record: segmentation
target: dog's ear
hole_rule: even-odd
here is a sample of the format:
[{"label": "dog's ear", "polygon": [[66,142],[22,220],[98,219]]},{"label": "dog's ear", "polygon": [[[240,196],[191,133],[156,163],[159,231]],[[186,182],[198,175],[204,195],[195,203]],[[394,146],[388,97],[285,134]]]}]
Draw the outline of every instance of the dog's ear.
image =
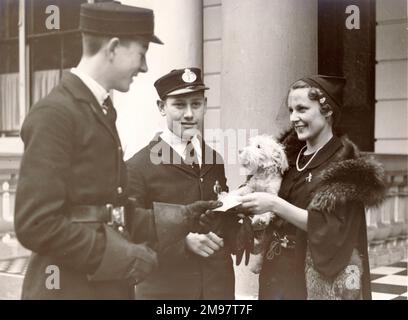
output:
[{"label": "dog's ear", "polygon": [[270,169],[274,168],[272,171],[276,173],[280,171],[280,163],[281,165],[280,155],[276,152],[278,148],[277,147],[277,143],[275,139],[272,135],[268,135],[264,134],[262,135],[263,139],[263,149],[264,155],[262,155],[262,160],[264,160],[259,163],[259,167],[264,170],[266,169]]}]

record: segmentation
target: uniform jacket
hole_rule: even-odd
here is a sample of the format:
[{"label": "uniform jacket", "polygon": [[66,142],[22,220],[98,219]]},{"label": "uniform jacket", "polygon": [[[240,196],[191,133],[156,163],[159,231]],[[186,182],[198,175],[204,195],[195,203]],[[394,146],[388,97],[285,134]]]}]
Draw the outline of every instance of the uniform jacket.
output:
[{"label": "uniform jacket", "polygon": [[[127,256],[115,250],[115,242],[102,224],[94,223],[73,223],[68,218],[68,214],[72,207],[78,205],[104,205],[109,202],[116,206],[123,205],[126,197],[126,169],[122,156],[122,150],[115,126],[109,123],[92,93],[77,76],[67,73],[49,95],[32,107],[23,124],[21,134],[25,147],[22,160],[16,197],[15,218],[16,235],[23,245],[33,251],[24,282],[22,294],[23,299],[120,299],[132,297],[128,284],[122,281],[88,281],[87,277],[104,266],[107,278],[114,279],[120,266],[126,265]],[[47,266],[54,265],[59,268],[59,289],[49,289],[44,285],[50,275]],[[122,243],[122,249],[126,250],[126,244]]]},{"label": "uniform jacket", "polygon": [[[307,247],[309,248],[315,269],[325,277],[330,278],[334,277],[348,265],[354,248],[356,248],[363,259],[363,268],[362,291],[364,299],[371,299],[367,246],[365,207],[379,204],[385,193],[384,172],[381,166],[374,161],[360,156],[358,149],[352,142],[345,137],[333,137],[318,153],[303,172],[297,172],[295,165],[296,157],[304,144],[297,139],[296,135],[293,131],[284,140],[289,161],[290,168],[284,177],[279,194],[282,198],[299,207],[308,210],[308,219],[307,232],[298,229],[289,223],[283,226],[280,232],[294,235],[296,240],[296,246],[293,252],[283,250],[282,254],[265,264],[261,274],[260,291],[262,299],[303,299],[307,298],[305,275],[305,260]],[[286,284],[280,289],[273,286],[282,280]],[[306,163],[299,163],[302,168]]]},{"label": "uniform jacket", "polygon": [[[129,195],[136,198],[142,207],[151,208],[153,202],[166,202],[180,204],[188,204],[198,200],[214,200],[218,197],[214,191],[214,186],[217,180],[226,192],[226,181],[223,162],[220,156],[205,144],[203,155],[203,164],[199,174],[195,172],[191,166],[183,163],[179,155],[157,136],[148,145],[127,161],[129,186]],[[187,250],[184,239],[175,244],[159,255],[159,269],[157,273],[153,273],[142,283],[136,286],[136,297],[144,299],[234,299],[234,273],[230,254],[224,249],[219,250],[213,255],[207,258],[203,258]],[[139,241],[137,234],[133,233],[134,241]],[[208,164],[210,159],[214,164]]]}]

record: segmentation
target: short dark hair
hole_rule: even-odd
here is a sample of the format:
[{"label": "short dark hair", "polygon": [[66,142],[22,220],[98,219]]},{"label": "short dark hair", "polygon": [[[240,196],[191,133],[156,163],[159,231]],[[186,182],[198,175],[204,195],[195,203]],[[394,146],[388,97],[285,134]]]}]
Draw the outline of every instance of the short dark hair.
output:
[{"label": "short dark hair", "polygon": [[339,109],[336,105],[332,105],[326,102],[322,103],[319,100],[325,96],[321,89],[314,87],[308,83],[302,80],[298,80],[292,84],[289,90],[287,97],[288,98],[290,92],[296,89],[300,89],[307,88],[309,89],[308,94],[309,99],[313,101],[318,101],[320,108],[320,112],[325,115],[332,110],[332,117],[333,121],[332,124],[333,130],[337,130],[339,127],[341,113]]},{"label": "short dark hair", "polygon": [[86,56],[93,56],[102,48],[103,44],[110,40],[106,36],[87,33],[82,33],[82,42],[83,54]]},{"label": "short dark hair", "polygon": [[[82,42],[83,54],[86,56],[93,56],[98,53],[102,46],[112,38],[116,36],[109,36],[90,33],[82,33]],[[118,37],[122,45],[127,46],[133,41],[140,41],[149,42],[141,37],[134,36],[136,37],[123,38],[125,37]]]}]

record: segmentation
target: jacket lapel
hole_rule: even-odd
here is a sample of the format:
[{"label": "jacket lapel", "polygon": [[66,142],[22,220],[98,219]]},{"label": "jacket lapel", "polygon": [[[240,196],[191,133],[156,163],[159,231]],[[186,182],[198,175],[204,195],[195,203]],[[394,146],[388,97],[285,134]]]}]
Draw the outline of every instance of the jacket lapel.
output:
[{"label": "jacket lapel", "polygon": [[[150,143],[149,147],[151,154],[151,159],[157,159],[156,163],[160,163],[165,165],[169,165],[173,166],[182,171],[190,175],[195,177],[199,177],[198,175],[190,165],[185,164],[183,160],[179,154],[168,144],[160,138],[160,133],[158,133]],[[199,176],[203,176],[202,169]]]},{"label": "jacket lapel", "polygon": [[204,145],[202,155],[201,177],[205,176],[216,164],[223,164],[222,160],[215,151],[208,146],[204,141],[203,143]]},{"label": "jacket lapel", "polygon": [[64,72],[62,79],[62,84],[76,99],[81,101],[85,103],[90,108],[97,119],[109,132],[116,142],[120,144],[120,140],[116,128],[112,128],[107,118],[103,112],[101,107],[95,97],[89,89],[80,79],[80,78],[70,72]]}]

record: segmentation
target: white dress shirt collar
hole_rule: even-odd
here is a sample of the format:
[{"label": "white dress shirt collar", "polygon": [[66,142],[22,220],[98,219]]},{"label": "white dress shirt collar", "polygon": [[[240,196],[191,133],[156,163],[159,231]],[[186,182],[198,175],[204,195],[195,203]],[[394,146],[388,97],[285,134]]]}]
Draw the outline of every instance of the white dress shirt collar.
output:
[{"label": "white dress shirt collar", "polygon": [[[160,135],[161,139],[167,143],[171,148],[175,150],[180,157],[184,160],[186,159],[186,153],[187,141],[183,141],[180,137],[176,135],[172,132],[166,127]],[[196,134],[191,140],[191,142],[194,148],[195,153],[197,156],[199,163],[200,167],[202,164],[202,152],[201,145],[199,137]]]},{"label": "white dress shirt collar", "polygon": [[82,71],[77,68],[73,68],[69,71],[74,74],[80,78],[93,94],[100,105],[104,104],[103,103],[109,95],[109,92],[101,85],[95,80],[91,77]]}]

